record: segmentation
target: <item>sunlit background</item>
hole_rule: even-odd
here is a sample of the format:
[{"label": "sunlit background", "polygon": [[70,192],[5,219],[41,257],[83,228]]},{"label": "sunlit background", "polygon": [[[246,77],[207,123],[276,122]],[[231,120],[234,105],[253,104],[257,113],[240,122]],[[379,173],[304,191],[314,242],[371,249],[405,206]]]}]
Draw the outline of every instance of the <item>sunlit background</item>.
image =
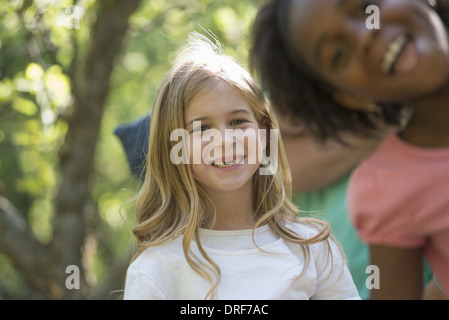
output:
[{"label": "sunlit background", "polygon": [[[6,239],[0,233],[0,299],[61,298],[119,298],[129,257],[133,248],[132,230],[134,222],[134,205],[132,201],[125,204],[138,190],[139,183],[131,174],[122,145],[113,132],[117,125],[133,121],[149,113],[157,88],[169,67],[176,51],[189,33],[195,31],[205,34],[205,30],[212,32],[223,44],[226,52],[247,66],[248,31],[257,9],[264,1],[244,0],[142,0],[138,8],[131,15],[125,40],[115,60],[95,151],[93,171],[89,178],[89,198],[84,211],[84,236],[81,265],[84,289],[76,293],[68,292],[63,283],[40,286],[29,279],[41,277],[48,282],[49,276],[43,277],[39,270],[29,270],[24,274],[24,267],[17,266],[14,257],[3,250],[19,239],[12,235]],[[73,71],[72,62],[75,58],[82,62],[90,52],[92,30],[97,20],[103,1],[91,1],[11,0],[0,4],[0,199],[4,199],[31,229],[31,234],[44,246],[51,243],[53,235],[53,220],[56,210],[55,199],[62,182],[61,160],[60,155],[69,126],[68,120],[74,109],[73,74],[84,71],[79,67]],[[79,29],[70,27],[68,7],[74,5],[83,8],[83,13],[79,20]],[[0,231],[8,227],[1,218],[8,210],[0,208]],[[33,255],[29,252],[20,252],[20,255]],[[110,276],[113,268],[117,271],[115,276]],[[60,276],[53,281],[58,282],[65,278]],[[100,287],[109,289],[101,292]]]}]

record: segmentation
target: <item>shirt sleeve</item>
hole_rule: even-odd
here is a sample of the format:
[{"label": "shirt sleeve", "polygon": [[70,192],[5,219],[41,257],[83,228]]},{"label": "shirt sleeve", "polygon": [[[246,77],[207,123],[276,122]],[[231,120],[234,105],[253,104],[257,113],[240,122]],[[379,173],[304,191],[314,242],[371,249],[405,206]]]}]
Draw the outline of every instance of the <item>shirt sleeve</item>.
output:
[{"label": "shirt sleeve", "polygon": [[130,268],[127,273],[125,289],[124,296],[124,300],[166,300],[168,299],[165,295],[154,283],[144,272]]},{"label": "shirt sleeve", "polygon": [[313,300],[359,300],[361,299],[345,261],[345,259],[342,252],[333,240],[329,239],[328,241],[324,241],[314,245],[318,247],[315,253],[315,266],[317,273],[317,286],[315,294],[310,298]]},{"label": "shirt sleeve", "polygon": [[353,174],[350,181],[347,197],[347,204],[351,220],[358,233],[359,238],[369,244],[378,244],[406,248],[413,248],[424,245],[426,240],[424,236],[415,230],[409,227],[417,215],[416,211],[420,214],[428,209],[416,205],[416,199],[422,198],[422,189],[413,187],[413,182],[410,182],[411,186],[404,186],[404,180],[399,173],[392,174],[388,171],[372,167],[361,165]]}]

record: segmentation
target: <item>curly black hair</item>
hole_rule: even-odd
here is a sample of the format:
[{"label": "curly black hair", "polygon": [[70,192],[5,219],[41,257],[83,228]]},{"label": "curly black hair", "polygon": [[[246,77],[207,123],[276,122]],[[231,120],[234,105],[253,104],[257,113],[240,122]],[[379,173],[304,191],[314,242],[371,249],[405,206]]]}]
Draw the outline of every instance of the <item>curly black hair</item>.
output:
[{"label": "curly black hair", "polygon": [[[293,49],[285,39],[287,14],[290,0],[270,0],[259,10],[253,24],[250,54],[250,67],[253,73],[258,73],[262,81],[262,86],[268,93],[272,102],[278,113],[300,118],[311,134],[323,141],[333,139],[345,143],[342,139],[342,133],[351,133],[368,137],[372,137],[379,133],[380,125],[389,125],[400,126],[403,113],[407,106],[395,103],[378,103],[381,113],[372,113],[348,109],[341,106],[332,98],[335,88],[321,79],[295,54]],[[435,1],[434,7],[446,26],[449,26],[449,0]]]}]

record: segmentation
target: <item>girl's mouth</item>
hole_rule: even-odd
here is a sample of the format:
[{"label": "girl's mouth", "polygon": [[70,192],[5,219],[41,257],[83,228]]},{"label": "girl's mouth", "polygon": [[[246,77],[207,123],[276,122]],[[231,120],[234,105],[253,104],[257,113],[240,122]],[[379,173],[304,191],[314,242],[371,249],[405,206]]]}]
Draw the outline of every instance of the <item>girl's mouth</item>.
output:
[{"label": "girl's mouth", "polygon": [[405,35],[400,35],[388,46],[383,58],[382,70],[384,74],[391,75],[400,74],[404,75],[409,73],[417,64],[417,54],[414,45],[413,41]]},{"label": "girl's mouth", "polygon": [[229,160],[222,159],[213,161],[212,164],[214,167],[221,168],[227,168],[235,166],[243,163],[244,159],[244,156],[240,156],[238,157],[234,156],[234,158]]}]

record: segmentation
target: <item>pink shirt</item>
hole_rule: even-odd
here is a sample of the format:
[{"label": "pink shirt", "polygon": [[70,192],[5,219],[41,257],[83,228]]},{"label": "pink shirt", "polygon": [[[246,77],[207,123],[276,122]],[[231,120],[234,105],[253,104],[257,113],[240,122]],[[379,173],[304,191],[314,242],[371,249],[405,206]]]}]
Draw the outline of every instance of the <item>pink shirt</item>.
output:
[{"label": "pink shirt", "polygon": [[353,223],[358,231],[361,239],[370,244],[378,244],[406,248],[412,248],[423,247],[432,269],[445,293],[449,293],[449,148],[423,148],[411,145],[401,140],[394,134],[387,137],[377,151],[368,158],[356,169],[351,178],[348,193],[348,206]]}]

